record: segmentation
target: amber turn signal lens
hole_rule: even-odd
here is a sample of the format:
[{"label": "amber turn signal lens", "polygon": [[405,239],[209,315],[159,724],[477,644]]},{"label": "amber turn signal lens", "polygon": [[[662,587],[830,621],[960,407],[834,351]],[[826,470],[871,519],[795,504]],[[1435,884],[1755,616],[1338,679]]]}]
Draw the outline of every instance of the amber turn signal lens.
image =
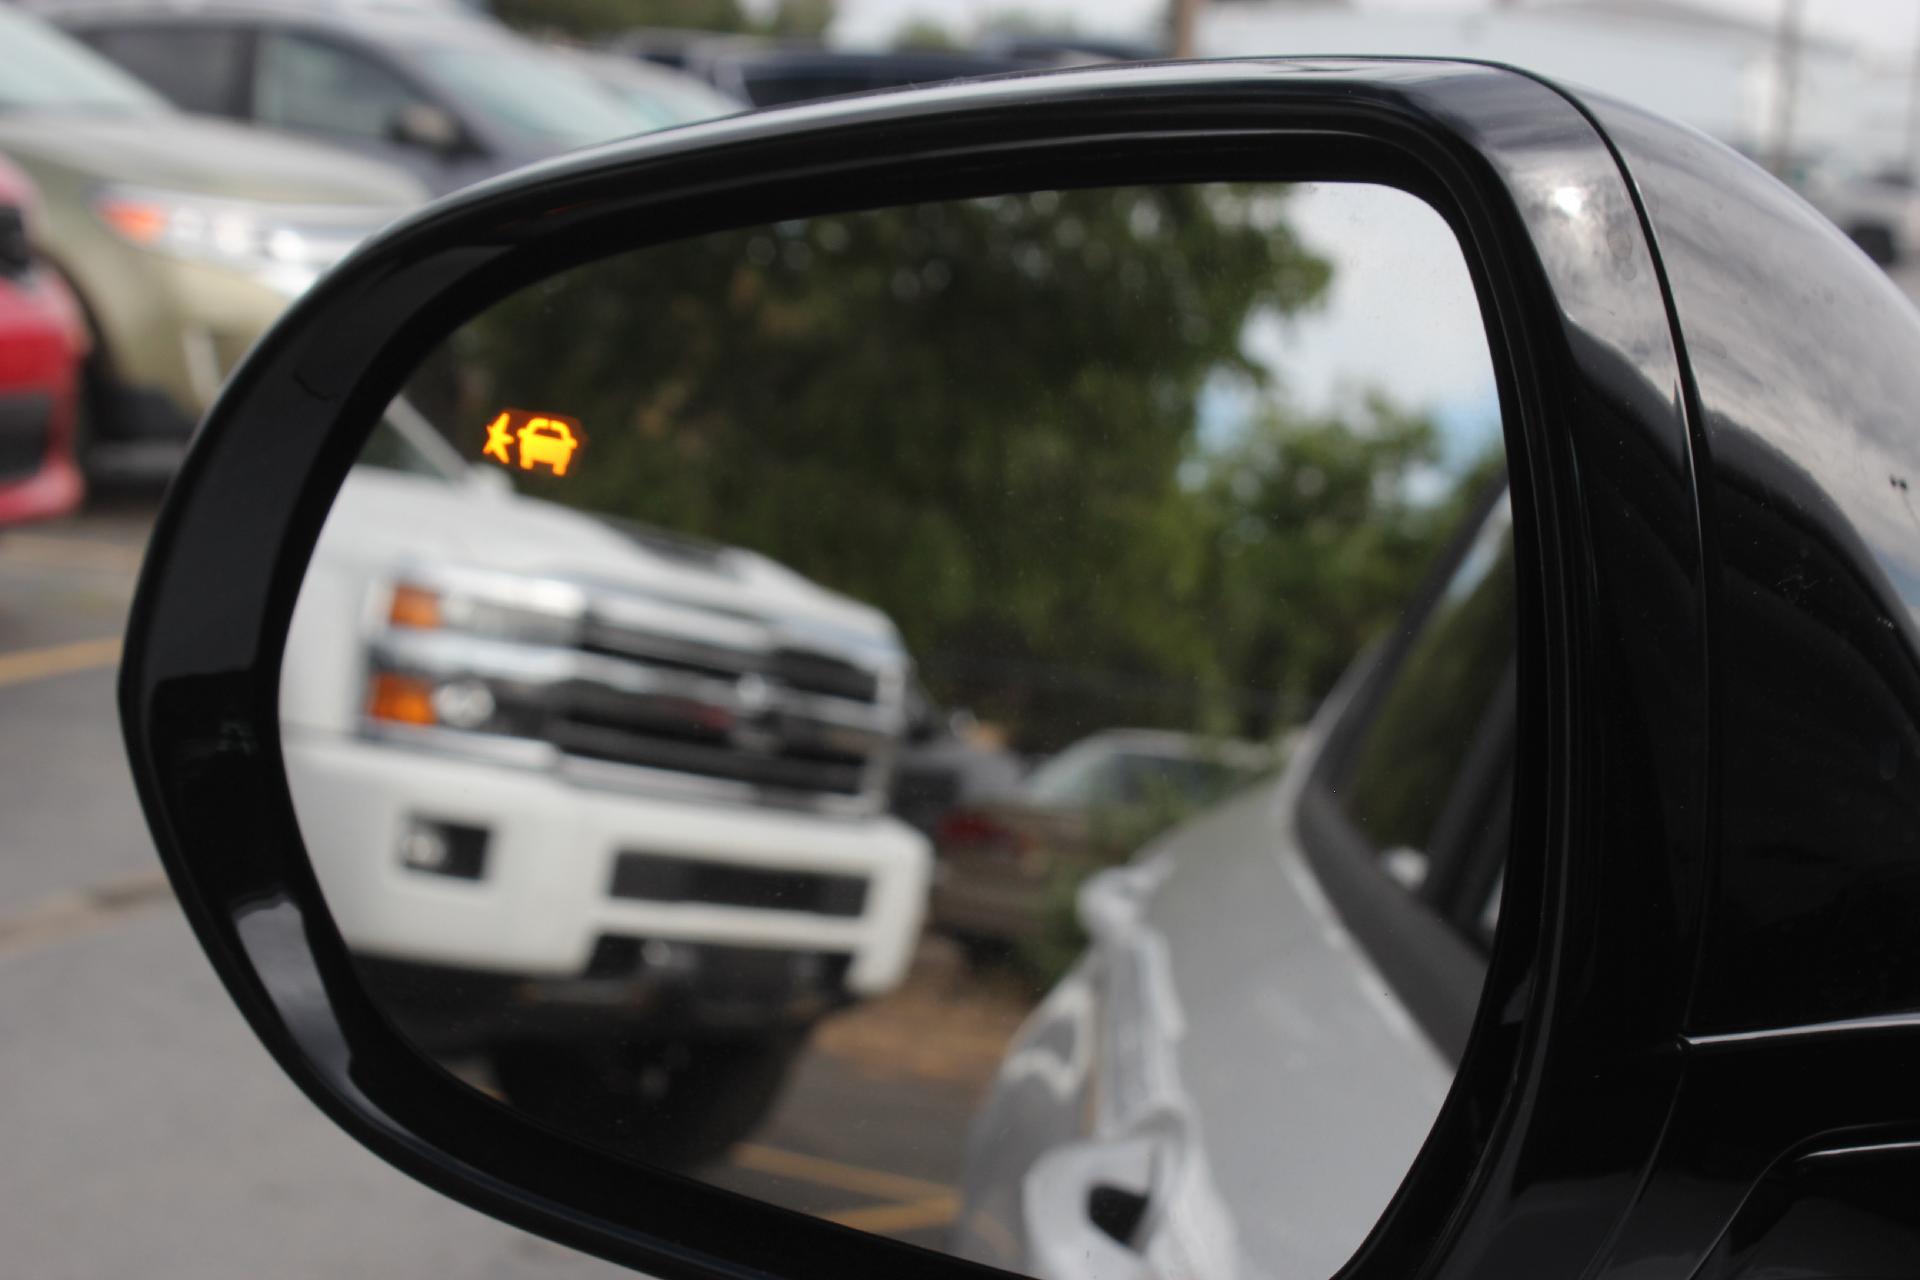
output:
[{"label": "amber turn signal lens", "polygon": [[389,609],[389,621],[393,626],[426,629],[439,628],[442,624],[439,594],[420,587],[402,583],[394,587]]},{"label": "amber turn signal lens", "polygon": [[438,722],[433,705],[433,685],[426,680],[378,672],[373,678],[368,703],[368,714],[372,719],[431,727]]},{"label": "amber turn signal lens", "polygon": [[166,210],[157,205],[126,199],[106,199],[98,203],[96,209],[100,217],[121,236],[135,244],[149,246],[158,242],[167,230],[168,219]]}]

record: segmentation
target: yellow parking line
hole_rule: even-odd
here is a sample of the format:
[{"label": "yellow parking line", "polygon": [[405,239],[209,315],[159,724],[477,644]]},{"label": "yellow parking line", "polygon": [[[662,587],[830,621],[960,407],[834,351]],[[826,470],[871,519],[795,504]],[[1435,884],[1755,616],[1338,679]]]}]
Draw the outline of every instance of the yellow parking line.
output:
[{"label": "yellow parking line", "polygon": [[0,919],[0,955],[53,941],[152,905],[171,900],[170,886],[162,873],[156,870],[135,873],[95,884],[83,890],[49,896],[10,918]]},{"label": "yellow parking line", "polygon": [[731,1163],[741,1168],[782,1176],[883,1199],[918,1202],[954,1198],[953,1189],[941,1184],[897,1174],[860,1167],[755,1144],[736,1145],[731,1152]]},{"label": "yellow parking line", "polygon": [[913,1202],[860,1208],[824,1215],[828,1221],[859,1230],[880,1234],[897,1234],[950,1224],[958,1215],[958,1199],[951,1195],[943,1195]]},{"label": "yellow parking line", "polygon": [[1018,1239],[1010,1228],[991,1213],[977,1207],[968,1217],[967,1228],[975,1242],[984,1242],[996,1252],[1000,1265],[1009,1268],[1017,1266],[1023,1252]]},{"label": "yellow parking line", "polygon": [[121,652],[121,639],[113,637],[0,654],[0,687],[25,683],[58,675],[117,665]]}]

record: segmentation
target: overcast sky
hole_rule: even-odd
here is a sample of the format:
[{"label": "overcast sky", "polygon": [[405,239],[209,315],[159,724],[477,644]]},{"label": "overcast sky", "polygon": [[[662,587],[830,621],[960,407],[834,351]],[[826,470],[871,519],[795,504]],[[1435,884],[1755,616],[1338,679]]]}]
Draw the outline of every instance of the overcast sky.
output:
[{"label": "overcast sky", "polygon": [[[1499,411],[1490,354],[1474,290],[1458,242],[1439,215],[1413,195],[1375,185],[1309,184],[1295,188],[1284,214],[1292,230],[1333,268],[1328,290],[1316,306],[1288,317],[1258,316],[1249,324],[1242,341],[1246,353],[1270,369],[1276,380],[1273,392],[1287,408],[1306,414],[1326,414],[1352,408],[1369,393],[1382,395],[1401,411],[1430,415],[1442,432],[1448,464],[1477,457],[1499,437]],[[1265,395],[1233,378],[1211,385],[1201,405],[1203,439],[1223,444],[1258,415]]]},{"label": "overcast sky", "polygon": [[[1166,0],[839,0],[840,21],[838,33],[843,39],[863,43],[882,43],[910,19],[926,19],[968,34],[996,14],[1011,12],[1040,16],[1057,15],[1083,31],[1121,35],[1140,35],[1158,26],[1167,10]],[[1911,49],[1920,30],[1920,0],[1808,0],[1803,6],[1807,28],[1858,44],[1884,55]],[[1461,11],[1487,8],[1486,0],[1358,0],[1360,9],[1380,11]],[[1778,17],[1784,0],[1690,0],[1697,4],[1768,20]],[[1541,8],[1553,0],[1533,0]]]}]

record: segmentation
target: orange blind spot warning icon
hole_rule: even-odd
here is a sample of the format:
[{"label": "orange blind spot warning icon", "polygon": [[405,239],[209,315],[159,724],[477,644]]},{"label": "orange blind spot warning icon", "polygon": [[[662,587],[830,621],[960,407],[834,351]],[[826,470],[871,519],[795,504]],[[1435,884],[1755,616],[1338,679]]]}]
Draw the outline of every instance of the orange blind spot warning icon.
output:
[{"label": "orange blind spot warning icon", "polygon": [[540,415],[509,409],[501,412],[487,426],[482,456],[509,467],[515,466],[514,450],[517,445],[519,470],[532,470],[543,463],[556,476],[565,476],[573,456],[584,442],[577,420],[554,415]]}]

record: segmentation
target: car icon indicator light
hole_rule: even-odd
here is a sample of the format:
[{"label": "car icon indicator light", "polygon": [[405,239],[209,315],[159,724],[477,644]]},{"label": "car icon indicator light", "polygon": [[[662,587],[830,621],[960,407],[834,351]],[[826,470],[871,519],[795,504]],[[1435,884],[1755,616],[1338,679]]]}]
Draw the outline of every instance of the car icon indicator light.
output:
[{"label": "car icon indicator light", "polygon": [[586,442],[578,420],[555,414],[541,414],[506,408],[485,427],[486,437],[481,451],[482,457],[504,466],[530,471],[544,464],[554,476],[565,476],[575,454]]}]

